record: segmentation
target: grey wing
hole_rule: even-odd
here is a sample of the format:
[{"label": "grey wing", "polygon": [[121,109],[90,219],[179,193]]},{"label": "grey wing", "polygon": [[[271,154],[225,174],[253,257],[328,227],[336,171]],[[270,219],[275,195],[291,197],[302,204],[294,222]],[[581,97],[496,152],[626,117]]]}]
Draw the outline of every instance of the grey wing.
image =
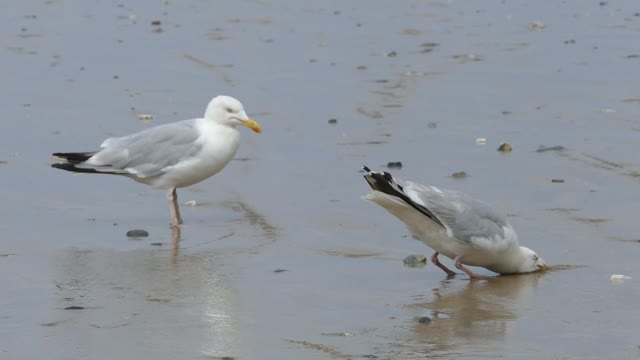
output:
[{"label": "grey wing", "polygon": [[97,153],[85,163],[87,167],[126,174],[133,174],[139,177],[144,178],[161,175],[167,167],[194,156],[201,151],[202,145],[196,142],[200,135],[195,126],[195,120],[185,120],[179,122],[157,126],[120,138],[109,138],[100,146],[104,149]]},{"label": "grey wing", "polygon": [[466,245],[473,246],[475,238],[479,237],[498,240],[505,237],[505,228],[511,228],[506,217],[499,213],[483,202],[473,199],[462,193],[435,188],[407,182],[404,188],[405,193],[413,200],[429,209],[445,226],[454,238]]}]

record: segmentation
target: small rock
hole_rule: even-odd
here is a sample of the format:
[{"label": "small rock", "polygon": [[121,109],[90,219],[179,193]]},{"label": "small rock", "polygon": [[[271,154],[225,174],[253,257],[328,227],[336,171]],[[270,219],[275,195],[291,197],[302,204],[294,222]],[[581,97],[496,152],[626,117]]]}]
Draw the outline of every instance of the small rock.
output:
[{"label": "small rock", "polygon": [[138,117],[139,120],[144,121],[151,121],[153,119],[153,115],[149,114],[139,114]]},{"label": "small rock", "polygon": [[422,324],[429,324],[431,323],[431,319],[430,318],[425,316],[426,317],[422,317],[418,319],[418,322]]},{"label": "small rock", "polygon": [[469,176],[466,172],[462,171],[458,172],[455,172],[450,176],[457,179],[461,179],[465,178]]},{"label": "small rock", "polygon": [[547,146],[540,145],[538,149],[535,151],[538,152],[555,151],[562,151],[567,149],[563,146],[557,146],[545,147]]},{"label": "small rock", "polygon": [[161,25],[161,21],[159,20],[155,20],[151,22],[151,25],[154,26],[159,26]]},{"label": "small rock", "polygon": [[566,181],[563,179],[552,179],[551,182],[554,183],[563,183]]},{"label": "small rock", "polygon": [[164,244],[161,242],[157,242],[153,243],[150,243],[151,246],[161,246]]},{"label": "small rock", "polygon": [[138,229],[134,229],[136,230],[131,230],[126,233],[126,236],[130,238],[144,238],[149,236],[149,234],[146,230]]},{"label": "small rock", "polygon": [[502,115],[509,115],[513,113],[510,111],[502,111]]},{"label": "small rock", "polygon": [[353,336],[353,334],[346,332],[337,332],[335,333],[321,333],[321,335],[326,336],[345,336],[343,337]]},{"label": "small rock", "polygon": [[81,306],[67,306],[69,307],[65,307],[64,310],[84,310],[85,308]]},{"label": "small rock", "polygon": [[367,66],[361,65],[359,66],[357,66],[356,69],[359,70],[366,70],[367,68]]},{"label": "small rock", "polygon": [[575,44],[576,42],[575,40],[571,39],[570,40],[566,40],[565,39],[564,44]]},{"label": "small rock", "polygon": [[535,22],[529,23],[528,28],[531,30],[541,30],[545,28],[545,27],[544,23],[540,22],[541,21],[537,21]]},{"label": "small rock", "polygon": [[390,168],[402,168],[403,166],[402,162],[398,161],[399,162],[388,162],[387,167]]},{"label": "small rock", "polygon": [[511,152],[512,150],[512,146],[509,144],[505,142],[501,143],[497,150],[497,151],[504,152]]},{"label": "small rock", "polygon": [[420,254],[416,254],[414,255],[410,255],[406,257],[403,259],[403,263],[407,265],[412,265],[426,263],[427,259],[425,255]]},{"label": "small rock", "polygon": [[279,268],[277,269],[276,269],[272,272],[276,273],[280,273],[288,271],[289,270]]},{"label": "small rock", "polygon": [[626,280],[631,279],[631,277],[620,274],[613,274],[612,276],[611,274],[610,280],[615,281],[622,281]]},{"label": "small rock", "polygon": [[337,124],[337,119],[333,118],[331,119],[329,119],[328,122],[330,124]]},{"label": "small rock", "polygon": [[394,51],[392,51],[387,53],[386,52],[385,57],[396,57],[397,55],[398,54]]},{"label": "small rock", "polygon": [[482,145],[486,144],[487,140],[486,138],[477,138],[476,140],[476,144]]}]

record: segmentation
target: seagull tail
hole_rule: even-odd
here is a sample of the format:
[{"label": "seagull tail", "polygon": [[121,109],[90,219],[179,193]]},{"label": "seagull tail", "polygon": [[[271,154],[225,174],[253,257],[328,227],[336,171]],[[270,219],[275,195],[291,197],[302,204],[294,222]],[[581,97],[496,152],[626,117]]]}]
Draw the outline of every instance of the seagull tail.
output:
[{"label": "seagull tail", "polygon": [[97,152],[93,151],[95,152],[85,152],[63,153],[56,153],[52,154],[52,155],[65,160],[69,163],[74,164],[78,164],[83,162],[87,160],[97,153]]},{"label": "seagull tail", "polygon": [[373,190],[375,190],[394,196],[402,198],[407,196],[404,194],[402,186],[398,184],[391,174],[387,172],[374,172],[370,170],[367,166],[363,166],[363,170],[367,173],[363,176]]},{"label": "seagull tail", "polygon": [[[421,213],[437,224],[444,227],[443,223],[427,208],[411,199],[404,191],[403,186],[398,183],[390,173],[386,172],[372,172],[367,166],[363,166],[363,170],[367,173],[363,176],[374,191],[377,191],[396,198],[400,201],[405,203]],[[373,196],[374,197],[365,197],[366,200],[372,200],[377,197]]]},{"label": "seagull tail", "polygon": [[51,164],[51,167],[64,170],[67,171],[79,173],[101,173],[96,170],[91,168],[87,168],[77,167],[76,164],[72,163],[53,163],[55,164]]},{"label": "seagull tail", "polygon": [[126,173],[125,171],[119,170],[106,166],[104,167],[88,165],[84,163],[98,152],[78,152],[74,153],[56,153],[51,154],[66,161],[51,164],[51,167],[67,171],[78,173],[88,173],[111,174],[121,175]]}]

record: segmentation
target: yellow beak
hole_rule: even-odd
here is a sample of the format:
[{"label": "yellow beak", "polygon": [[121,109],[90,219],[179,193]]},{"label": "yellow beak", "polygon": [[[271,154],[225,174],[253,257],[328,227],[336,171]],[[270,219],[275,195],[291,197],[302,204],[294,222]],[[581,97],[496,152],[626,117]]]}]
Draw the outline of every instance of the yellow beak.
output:
[{"label": "yellow beak", "polygon": [[246,126],[252,130],[257,133],[261,133],[261,127],[259,123],[250,118],[246,119],[248,120],[239,120],[242,124]]},{"label": "yellow beak", "polygon": [[550,268],[545,264],[541,264],[543,265],[537,265],[537,266],[539,269],[545,271],[543,270],[547,270]]}]

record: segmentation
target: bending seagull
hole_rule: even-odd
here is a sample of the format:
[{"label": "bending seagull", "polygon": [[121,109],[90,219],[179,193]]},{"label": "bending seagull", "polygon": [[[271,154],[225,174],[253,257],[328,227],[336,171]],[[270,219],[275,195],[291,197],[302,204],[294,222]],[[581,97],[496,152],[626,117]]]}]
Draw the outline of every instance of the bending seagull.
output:
[{"label": "bending seagull", "polygon": [[425,186],[395,178],[387,172],[375,173],[365,166],[365,179],[374,191],[362,198],[379,205],[404,222],[414,237],[436,251],[431,257],[432,263],[445,271],[448,276],[454,276],[454,272],[439,262],[438,255],[442,254],[454,260],[455,266],[473,278],[482,277],[462,265],[479,266],[501,274],[525,273],[548,269],[547,265],[534,251],[519,245],[515,231],[504,216],[500,215],[488,205],[458,192],[442,190],[432,186]]},{"label": "bending seagull", "polygon": [[236,153],[239,146],[239,133],[235,127],[242,124],[257,133],[261,132],[260,125],[248,117],[242,105],[237,99],[227,96],[217,96],[211,100],[207,107],[203,118],[185,120],[153,127],[123,137],[106,139],[101,146],[101,150],[89,152],[57,153],[52,154],[67,161],[51,164],[52,167],[72,172],[120,175],[159,189],[168,189],[167,198],[169,202],[172,224],[177,227],[183,223],[179,210],[176,188],[186,187],[209,178],[223,169]]}]

